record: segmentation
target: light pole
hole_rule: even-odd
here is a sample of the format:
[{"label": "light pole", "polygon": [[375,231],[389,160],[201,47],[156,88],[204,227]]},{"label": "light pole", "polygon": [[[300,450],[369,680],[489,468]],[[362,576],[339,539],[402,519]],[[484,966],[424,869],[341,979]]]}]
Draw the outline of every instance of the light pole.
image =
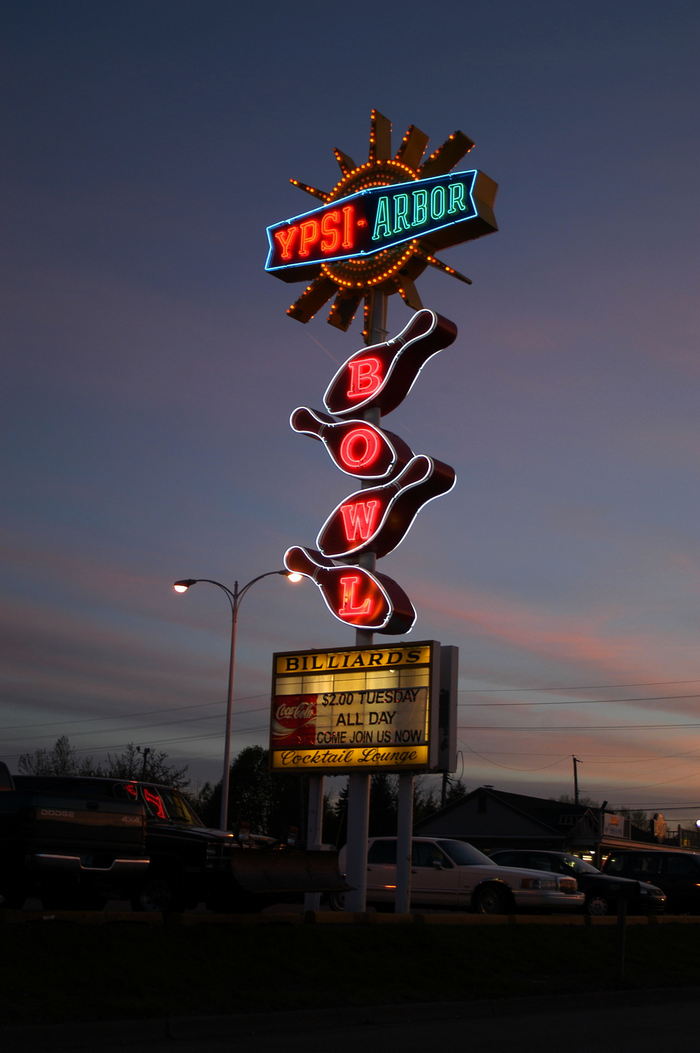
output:
[{"label": "light pole", "polygon": [[209,579],[184,579],[174,582],[173,589],[180,594],[186,592],[192,585],[203,582],[215,585],[225,593],[229,602],[231,611],[231,629],[225,736],[224,762],[221,792],[220,819],[220,828],[226,831],[228,823],[228,804],[231,758],[231,730],[234,689],[236,642],[238,615],[240,604],[244,596],[255,583],[269,576],[279,575],[287,577],[291,581],[301,581],[301,575],[290,573],[284,569],[264,573],[252,579],[241,588],[236,580],[232,590],[222,583]]}]

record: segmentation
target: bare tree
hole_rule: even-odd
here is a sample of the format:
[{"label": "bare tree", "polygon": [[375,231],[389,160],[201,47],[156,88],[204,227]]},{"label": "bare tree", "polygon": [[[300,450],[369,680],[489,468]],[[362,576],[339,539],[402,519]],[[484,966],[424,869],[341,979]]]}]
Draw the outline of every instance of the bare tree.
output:
[{"label": "bare tree", "polygon": [[96,764],[91,757],[79,757],[76,749],[71,746],[67,736],[60,736],[53,747],[23,754],[19,757],[18,770],[22,774],[59,776],[64,775],[106,777],[125,779],[141,779],[183,789],[190,783],[186,767],[178,768],[168,762],[168,756],[165,752],[129,743],[121,753],[113,756],[108,753],[106,765]]},{"label": "bare tree", "polygon": [[30,753],[21,754],[18,763],[18,769],[21,774],[44,775],[76,775],[83,776],[95,774],[95,765],[90,757],[78,757],[76,750],[71,746],[67,736],[60,736],[52,747],[47,749],[42,748]]}]

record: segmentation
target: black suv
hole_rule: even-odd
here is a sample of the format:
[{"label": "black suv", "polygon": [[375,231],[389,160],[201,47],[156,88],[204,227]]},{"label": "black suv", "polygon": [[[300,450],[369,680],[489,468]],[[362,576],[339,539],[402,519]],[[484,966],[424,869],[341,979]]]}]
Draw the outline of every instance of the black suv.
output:
[{"label": "black suv", "polygon": [[525,867],[531,869],[574,875],[577,881],[579,889],[585,893],[585,909],[588,914],[597,916],[617,913],[621,897],[625,899],[627,911],[631,914],[663,913],[667,897],[661,888],[631,875],[620,876],[602,873],[592,865],[569,853],[554,851],[514,849],[510,850],[498,850],[491,853],[491,858],[501,865]]},{"label": "black suv", "polygon": [[645,850],[613,850],[603,866],[605,874],[616,877],[622,876],[639,881],[651,881],[663,889],[667,897],[667,911],[675,913],[700,913],[700,853],[677,849],[651,849]]}]

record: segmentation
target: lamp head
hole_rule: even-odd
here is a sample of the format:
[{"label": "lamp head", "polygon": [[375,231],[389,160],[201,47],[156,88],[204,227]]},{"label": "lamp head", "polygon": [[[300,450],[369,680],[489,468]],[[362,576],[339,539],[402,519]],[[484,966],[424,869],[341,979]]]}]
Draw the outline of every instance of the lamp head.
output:
[{"label": "lamp head", "polygon": [[177,581],[173,584],[173,588],[175,592],[181,593],[185,593],[192,585],[196,583],[197,579],[184,579]]}]

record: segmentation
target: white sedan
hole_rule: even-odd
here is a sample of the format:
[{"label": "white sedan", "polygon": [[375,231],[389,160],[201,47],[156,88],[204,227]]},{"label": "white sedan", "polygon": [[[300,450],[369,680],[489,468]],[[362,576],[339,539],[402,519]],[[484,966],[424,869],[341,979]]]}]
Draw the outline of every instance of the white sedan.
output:
[{"label": "white sedan", "polygon": [[[417,837],[412,840],[411,907],[447,908],[497,914],[524,910],[545,911],[573,911],[582,909],[585,897],[578,889],[576,879],[572,876],[498,865],[469,843],[453,839]],[[367,903],[378,906],[394,904],[396,891],[396,853],[397,839],[393,837],[371,838],[368,845]],[[344,870],[344,849],[340,857],[340,866]]]}]

